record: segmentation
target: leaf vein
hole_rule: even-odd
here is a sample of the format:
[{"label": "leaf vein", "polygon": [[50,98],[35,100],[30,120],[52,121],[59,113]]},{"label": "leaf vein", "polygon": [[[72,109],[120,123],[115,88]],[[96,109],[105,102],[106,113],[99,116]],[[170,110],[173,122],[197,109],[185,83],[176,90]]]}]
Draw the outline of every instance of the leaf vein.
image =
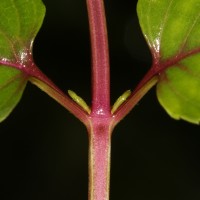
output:
[{"label": "leaf vein", "polygon": [[19,72],[19,74],[17,74],[9,79],[5,82],[3,83],[5,84],[0,85],[0,90],[4,89],[5,88],[11,83],[16,80],[20,78],[22,76]]},{"label": "leaf vein", "polygon": [[171,0],[164,15],[163,20],[161,24],[159,35],[159,43],[161,47],[162,38],[164,29],[166,25],[169,15],[170,10],[172,7],[172,3],[173,5],[174,0]]},{"label": "leaf vein", "polygon": [[186,45],[190,35],[194,29],[196,24],[197,24],[198,21],[200,17],[200,12],[198,15],[191,26],[191,27],[186,34],[186,36],[183,42],[183,44],[181,48],[180,49],[178,54],[181,54],[183,52],[184,48]]}]

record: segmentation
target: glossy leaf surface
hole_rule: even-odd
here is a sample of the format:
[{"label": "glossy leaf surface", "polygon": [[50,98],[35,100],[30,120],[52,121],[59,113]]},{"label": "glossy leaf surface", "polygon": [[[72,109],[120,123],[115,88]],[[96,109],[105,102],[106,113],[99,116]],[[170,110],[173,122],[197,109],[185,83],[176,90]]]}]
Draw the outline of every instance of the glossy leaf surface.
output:
[{"label": "glossy leaf surface", "polygon": [[157,92],[158,100],[168,113],[171,116],[176,119],[183,119],[193,123],[200,123],[200,36],[200,0],[139,0],[137,10],[140,23],[143,33],[147,41],[153,56],[153,64],[152,68],[154,72],[154,75],[159,75],[159,80],[157,86]]},{"label": "glossy leaf surface", "polygon": [[0,121],[6,118],[18,102],[20,99],[29,77],[27,70],[29,68],[33,65],[32,54],[32,44],[35,37],[42,23],[44,17],[45,11],[44,5],[41,0],[1,0],[0,3]]}]

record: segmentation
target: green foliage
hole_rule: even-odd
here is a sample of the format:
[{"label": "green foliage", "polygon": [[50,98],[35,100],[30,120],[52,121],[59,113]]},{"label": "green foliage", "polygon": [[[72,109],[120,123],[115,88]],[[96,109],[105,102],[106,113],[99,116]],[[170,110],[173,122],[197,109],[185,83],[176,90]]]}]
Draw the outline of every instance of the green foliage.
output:
[{"label": "green foliage", "polygon": [[26,79],[20,71],[13,68],[9,68],[6,66],[1,66],[0,69],[0,121],[3,121],[12,110],[16,104],[17,104],[21,97],[26,84]]},{"label": "green foliage", "polygon": [[200,12],[199,14],[200,6],[200,0],[194,0],[187,1],[179,0],[139,0],[137,9],[141,27],[145,37],[148,43],[153,56],[153,67],[159,76],[159,81],[157,87],[157,93],[158,99],[161,104],[172,117],[176,119],[183,119],[193,123],[200,123],[200,41]]},{"label": "green foliage", "polygon": [[0,121],[6,118],[18,102],[22,94],[28,79],[28,77],[26,73],[26,69],[32,64],[32,57],[31,53],[33,40],[39,30],[43,20],[45,12],[45,8],[41,0],[1,0],[0,3]]}]

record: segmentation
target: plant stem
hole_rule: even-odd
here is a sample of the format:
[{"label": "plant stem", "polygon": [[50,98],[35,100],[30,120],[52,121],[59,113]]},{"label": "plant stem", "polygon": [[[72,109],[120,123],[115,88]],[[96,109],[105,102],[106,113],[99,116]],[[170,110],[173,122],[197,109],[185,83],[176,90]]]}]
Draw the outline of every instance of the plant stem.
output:
[{"label": "plant stem", "polygon": [[110,104],[110,69],[109,60],[108,43],[106,21],[105,15],[104,4],[103,0],[86,0],[87,2],[88,16],[89,20],[91,41],[92,61],[92,105],[90,117],[91,122],[87,125],[89,136],[89,200],[109,200],[110,167],[110,151],[111,145],[110,140],[112,128],[112,120]]},{"label": "plant stem", "polygon": [[98,119],[88,128],[89,136],[89,200],[109,200],[109,196],[110,174],[110,162],[111,136],[112,129],[110,125],[109,124],[111,123],[107,123],[105,119],[103,120],[98,120]]},{"label": "plant stem", "polygon": [[103,0],[87,0],[88,15],[89,19],[90,31],[91,40],[92,60],[92,112],[97,114],[98,115],[105,115],[109,113],[110,115],[110,72],[109,59],[108,44],[107,31],[104,6]]}]

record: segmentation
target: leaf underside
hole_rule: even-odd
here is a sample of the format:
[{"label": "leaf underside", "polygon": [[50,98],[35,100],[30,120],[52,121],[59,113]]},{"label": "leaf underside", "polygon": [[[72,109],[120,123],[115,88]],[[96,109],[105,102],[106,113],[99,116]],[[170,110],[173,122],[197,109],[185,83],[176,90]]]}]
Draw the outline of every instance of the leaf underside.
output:
[{"label": "leaf underside", "polygon": [[33,64],[32,57],[32,47],[33,41],[35,37],[41,26],[45,13],[45,8],[41,0],[0,0],[0,122],[4,120],[10,113],[19,101],[21,97],[29,77],[28,76],[25,69],[29,68]]},{"label": "leaf underside", "polygon": [[142,30],[151,51],[153,59],[153,64],[152,68],[154,68],[156,73],[153,75],[159,75],[159,80],[157,86],[157,96],[160,103],[165,109],[170,116],[176,119],[182,119],[194,123],[199,124],[200,120],[200,11],[200,0],[139,0],[137,10],[140,23]]}]

